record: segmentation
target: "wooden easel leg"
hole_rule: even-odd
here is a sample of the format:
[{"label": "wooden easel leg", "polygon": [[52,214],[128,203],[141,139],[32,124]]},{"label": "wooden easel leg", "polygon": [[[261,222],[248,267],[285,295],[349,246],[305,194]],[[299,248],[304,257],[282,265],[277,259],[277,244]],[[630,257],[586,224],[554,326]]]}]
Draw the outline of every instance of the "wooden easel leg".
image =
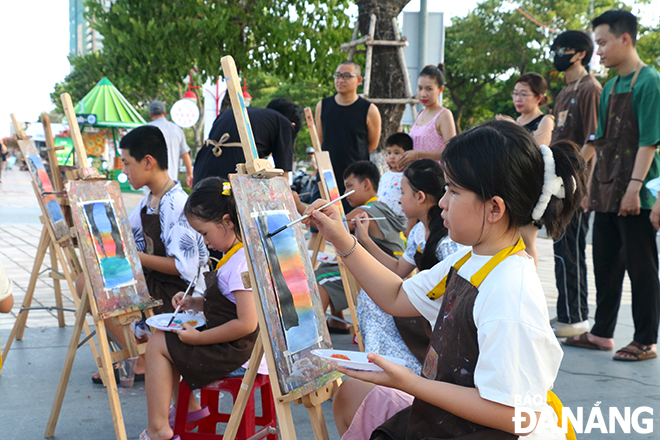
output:
[{"label": "wooden easel leg", "polygon": [[[46,253],[50,244],[50,240],[48,235],[47,226],[44,225],[42,232],[35,259],[31,276],[25,298],[22,307],[29,308],[31,304],[36,286],[36,283],[38,279],[40,268],[43,262]],[[23,336],[28,314],[28,310],[22,312],[17,319],[17,328],[16,339],[21,341]]]},{"label": "wooden easel leg", "polygon": [[[56,274],[53,278],[53,282],[55,294],[56,307],[60,308],[57,312],[58,318],[58,322],[60,329],[66,326],[65,322],[64,313],[62,309],[63,305],[61,287],[60,280]],[[51,243],[50,249],[51,267],[53,272],[58,273],[58,261],[55,249],[55,246],[59,246],[59,245]],[[72,294],[76,294],[74,290]]]},{"label": "wooden easel leg", "polygon": [[[56,243],[54,247],[56,254],[62,265],[62,270],[72,295],[72,297],[77,308],[79,308],[81,301],[77,294],[74,276],[77,279],[78,274],[82,273],[79,263],[74,251],[66,245],[63,247]],[[97,348],[93,338],[88,341],[92,354],[93,358],[97,364],[100,367],[98,359],[99,359]],[[83,323],[83,329],[87,337],[91,334],[91,330],[85,319]],[[106,381],[105,373],[99,368],[102,381],[105,385]]]},{"label": "wooden easel leg", "polygon": [[234,440],[236,436],[246,405],[248,399],[254,384],[262,357],[264,352],[261,336],[259,335],[255,343],[249,362],[249,366],[245,374],[241,387],[234,403],[230,418],[223,437],[224,440]]},{"label": "wooden easel leg", "polygon": [[108,396],[113,417],[113,421],[117,440],[127,440],[124,422],[118,394],[117,385],[114,379],[113,365],[105,324],[103,319],[95,319],[95,326],[97,333],[97,340],[99,345],[100,359],[101,364],[99,369],[106,378],[105,383]]},{"label": "wooden easel leg", "polygon": [[302,397],[300,400],[308,410],[314,434],[316,440],[329,440],[329,437],[321,405],[333,396],[341,384],[341,379],[336,379],[336,380]]},{"label": "wooden easel leg", "polygon": [[310,416],[311,424],[313,429],[314,435],[316,440],[329,440],[329,437],[321,405],[316,405],[307,408]]},{"label": "wooden easel leg", "polygon": [[87,294],[85,293],[76,312],[76,320],[64,364],[61,377],[56,394],[45,433],[46,438],[53,437],[55,429],[61,408],[72,368],[86,315],[89,304],[89,299]]}]

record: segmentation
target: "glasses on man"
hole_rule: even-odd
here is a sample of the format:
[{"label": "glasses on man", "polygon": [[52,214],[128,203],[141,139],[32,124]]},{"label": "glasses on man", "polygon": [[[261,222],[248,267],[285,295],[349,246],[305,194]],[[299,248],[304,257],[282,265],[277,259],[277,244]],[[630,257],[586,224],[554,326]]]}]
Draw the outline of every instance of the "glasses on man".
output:
[{"label": "glasses on man", "polygon": [[534,95],[529,93],[517,92],[516,93],[515,91],[511,93],[512,98],[517,98],[519,97],[524,99]]},{"label": "glasses on man", "polygon": [[354,77],[358,77],[357,76],[356,74],[347,73],[349,72],[341,73],[338,72],[333,75],[334,79],[339,80],[341,79],[348,80]]}]

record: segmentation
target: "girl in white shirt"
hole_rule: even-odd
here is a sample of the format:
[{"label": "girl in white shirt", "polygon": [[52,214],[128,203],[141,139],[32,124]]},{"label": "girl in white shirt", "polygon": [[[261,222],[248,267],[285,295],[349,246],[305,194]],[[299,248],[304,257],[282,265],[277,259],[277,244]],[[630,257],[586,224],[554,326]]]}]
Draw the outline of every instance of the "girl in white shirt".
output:
[{"label": "girl in white shirt", "polygon": [[[544,295],[533,261],[524,251],[519,228],[541,217],[551,236],[558,236],[578,207],[584,188],[583,163],[573,143],[538,149],[534,140],[523,128],[506,121],[492,121],[454,137],[442,154],[447,190],[439,204],[450,238],[471,248],[456,253],[432,268],[404,282],[367,253],[346,231],[335,206],[314,212],[324,202],[318,201],[309,207],[315,225],[336,250],[363,289],[385,312],[398,316],[425,316],[434,328],[421,377],[372,353],[368,359],[383,368],[384,372],[367,372],[339,369],[354,378],[402,391],[415,397],[412,405],[402,410],[373,432],[372,439],[468,438],[473,439],[516,439],[515,402],[523,402],[539,415],[547,407],[545,401],[556,377],[563,354],[550,327]],[[333,404],[340,434],[363,416],[366,402],[356,410],[350,399],[360,388],[358,380],[353,387],[343,387],[346,393],[336,395]],[[559,439],[565,436],[547,428],[535,430],[533,438]],[[379,409],[369,407],[367,412],[379,414]]]}]

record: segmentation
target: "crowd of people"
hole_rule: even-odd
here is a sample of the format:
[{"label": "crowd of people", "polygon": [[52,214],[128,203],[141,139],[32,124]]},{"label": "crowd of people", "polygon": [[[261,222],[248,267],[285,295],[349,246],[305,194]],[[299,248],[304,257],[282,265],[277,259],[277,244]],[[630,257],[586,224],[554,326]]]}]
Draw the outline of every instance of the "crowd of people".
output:
[{"label": "crowd of people", "polygon": [[[417,79],[417,95],[423,108],[409,133],[394,133],[385,140],[387,171],[382,174],[369,158],[380,142],[381,119],[377,106],[357,94],[363,78],[359,63],[343,61],[334,73],[336,94],[317,103],[314,120],[324,152],[328,150],[340,193],[355,191],[344,200],[345,218],[334,205],[323,208],[317,185],[307,204],[296,202],[314,241],[318,234],[333,246],[362,289],[358,296],[358,318],[369,360],[384,369],[381,373],[339,369],[350,378],[341,385],[333,401],[334,419],[342,439],[405,439],[429,438],[500,439],[517,438],[513,410],[519,397],[542,396],[528,405],[539,415],[556,398],[551,391],[563,357],[560,340],[567,346],[611,351],[625,272],[632,281],[634,341],[614,353],[614,360],[637,361],[655,358],[660,311],[660,288],[656,234],[660,220],[660,200],[644,184],[660,176],[660,73],[642,62],[636,50],[637,18],[627,11],[610,9],[591,22],[602,64],[619,74],[603,86],[587,69],[595,47],[589,34],[572,29],[557,36],[551,47],[556,68],[567,82],[555,100],[552,114],[542,112],[549,99],[547,81],[538,73],[526,72],[517,79],[511,96],[519,118],[501,116],[457,135],[452,112],[441,104],[445,81],[443,65],[423,67]],[[151,333],[144,324],[135,326],[136,337],[149,338],[146,354],[135,371],[145,376],[149,424],[140,439],[174,439],[173,418],[179,379],[195,390],[223,377],[243,375],[257,335],[257,315],[251,291],[244,286],[240,274],[248,270],[229,176],[244,159],[232,110],[218,115],[205,146],[198,152],[193,169],[181,131],[166,120],[166,106],[157,100],[149,107],[153,122],[130,132],[120,141],[121,159],[130,185],[150,189],[130,219],[150,295],[163,301],[162,313],[178,307],[205,312],[206,327]],[[273,156],[275,166],[289,172],[293,166],[293,143],[302,125],[301,107],[285,99],[275,99],[264,109],[248,108],[259,156]],[[321,264],[315,271],[323,309],[331,311],[330,333],[349,333],[342,312],[348,305],[337,265]],[[555,270],[558,293],[557,317],[551,320],[537,270],[536,237],[541,227],[554,238]],[[590,210],[594,212],[593,253],[597,307],[591,328],[587,305],[586,238]],[[567,435],[544,426],[535,429],[530,439],[564,439]],[[188,197],[177,180],[179,159],[183,158],[192,192]],[[191,395],[188,420],[195,421],[209,414]],[[183,298],[183,290],[201,271],[205,273],[193,296]],[[0,313],[10,299],[0,266]],[[386,361],[381,355],[392,355],[405,361],[405,366]],[[125,335],[108,322],[108,328],[121,342]],[[220,260],[208,272],[209,251]]]}]

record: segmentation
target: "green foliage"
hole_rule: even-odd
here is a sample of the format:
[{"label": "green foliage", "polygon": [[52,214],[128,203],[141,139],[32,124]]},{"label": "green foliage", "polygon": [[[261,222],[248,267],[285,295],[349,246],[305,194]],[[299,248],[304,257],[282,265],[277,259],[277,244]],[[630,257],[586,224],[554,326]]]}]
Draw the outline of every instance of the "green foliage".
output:
[{"label": "green foliage", "polygon": [[[337,50],[341,42],[350,40],[349,17],[345,12],[349,0],[308,0],[303,2],[262,0],[236,1],[163,0],[156,3],[143,0],[117,0],[108,8],[104,8],[102,0],[88,0],[89,16],[94,18],[94,26],[104,37],[104,50],[109,62],[117,72],[121,72],[140,88],[145,96],[152,98],[160,95],[163,89],[177,84],[192,70],[196,69],[201,83],[209,77],[216,78],[220,73],[221,57],[232,54],[238,67],[246,73],[255,70],[276,74],[285,79],[303,78],[321,80],[330,77],[333,67],[344,57]],[[322,57],[323,63],[314,63]]]},{"label": "green foliage", "polygon": [[[319,100],[335,93],[334,85],[320,84],[315,81],[301,79],[285,81],[275,75],[267,74],[258,71],[247,75],[248,90],[253,98],[250,106],[264,108],[274,98],[285,98],[291,100],[302,107],[310,107],[313,112]],[[306,160],[305,148],[312,146],[309,130],[303,118],[303,125],[295,141],[295,154],[297,160]]]}]

